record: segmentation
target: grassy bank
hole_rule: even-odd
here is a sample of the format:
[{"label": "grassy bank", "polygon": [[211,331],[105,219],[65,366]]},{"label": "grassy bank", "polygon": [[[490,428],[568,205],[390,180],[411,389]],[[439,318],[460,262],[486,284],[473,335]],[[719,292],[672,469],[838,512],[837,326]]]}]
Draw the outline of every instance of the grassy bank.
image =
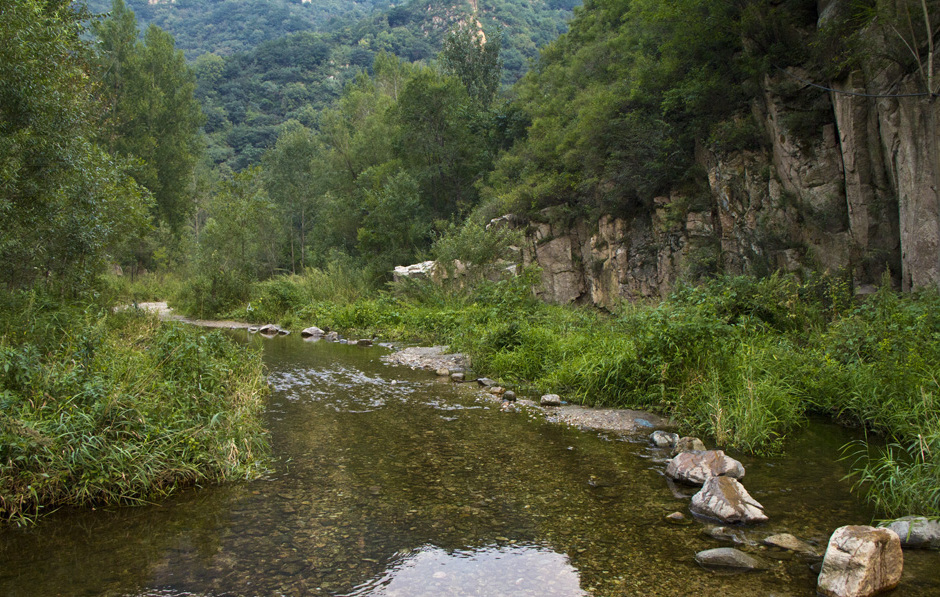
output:
[{"label": "grassy bank", "polygon": [[846,425],[860,427],[888,442],[888,449],[872,449],[864,442],[846,447],[846,457],[852,460],[858,485],[885,515],[922,513],[940,516],[940,297],[935,291],[900,295],[886,288],[859,301],[846,283],[835,277],[803,282],[787,277],[718,279],[703,285],[682,287],[663,302],[624,306],[612,313],[542,304],[532,296],[533,274],[499,282],[483,282],[458,292],[449,292],[430,284],[412,283],[395,287],[394,292],[370,293],[350,276],[332,276],[312,269],[306,276],[281,277],[252,285],[251,301],[221,315],[257,322],[276,321],[293,329],[314,325],[355,335],[447,344],[470,355],[476,372],[533,393],[553,391],[582,404],[652,409],[676,418],[683,432],[706,435],[719,445],[756,453],[785,451],[785,437],[811,414],[822,413]]},{"label": "grassy bank", "polygon": [[148,502],[186,485],[257,476],[265,460],[267,441],[260,417],[266,388],[259,354],[247,352],[219,334],[178,325],[161,324],[154,316],[131,310],[114,314],[90,305],[64,306],[29,293],[5,297],[0,310],[0,501],[0,518],[23,522],[58,506]]}]

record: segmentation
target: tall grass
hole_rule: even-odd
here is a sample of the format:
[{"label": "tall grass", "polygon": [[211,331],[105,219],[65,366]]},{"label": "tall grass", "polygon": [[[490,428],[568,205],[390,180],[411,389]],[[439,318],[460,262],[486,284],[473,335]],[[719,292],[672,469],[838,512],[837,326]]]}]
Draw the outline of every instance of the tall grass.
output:
[{"label": "tall grass", "polygon": [[203,482],[256,476],[264,465],[267,442],[261,419],[265,386],[260,354],[247,352],[222,336],[160,322],[152,316],[131,310],[112,315],[93,306],[54,306],[34,297],[3,305],[0,348],[0,517],[20,522],[30,520],[44,511],[64,505],[139,503],[159,498],[179,487]]}]

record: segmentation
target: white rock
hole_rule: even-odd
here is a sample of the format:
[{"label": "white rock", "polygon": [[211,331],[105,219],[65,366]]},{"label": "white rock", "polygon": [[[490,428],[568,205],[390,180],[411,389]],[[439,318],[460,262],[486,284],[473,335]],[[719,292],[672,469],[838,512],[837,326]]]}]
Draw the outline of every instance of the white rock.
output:
[{"label": "white rock", "polygon": [[540,406],[561,406],[561,397],[556,394],[547,394],[541,396],[540,401]]},{"label": "white rock", "polygon": [[830,538],[818,579],[817,592],[828,597],[866,597],[895,588],[899,583],[903,569],[903,556],[899,536],[891,529],[851,525],[838,528]]},{"label": "white rock", "polygon": [[754,523],[768,521],[768,516],[764,513],[762,505],[749,495],[743,486],[735,478],[724,476],[715,476],[707,479],[700,491],[693,496],[690,508],[694,513],[727,522]]},{"label": "white rock", "polygon": [[740,480],[745,474],[745,469],[740,462],[728,456],[721,450],[711,450],[696,452],[686,452],[679,454],[670,460],[666,469],[666,475],[675,480],[694,485],[702,485],[709,477],[720,476],[729,476]]}]

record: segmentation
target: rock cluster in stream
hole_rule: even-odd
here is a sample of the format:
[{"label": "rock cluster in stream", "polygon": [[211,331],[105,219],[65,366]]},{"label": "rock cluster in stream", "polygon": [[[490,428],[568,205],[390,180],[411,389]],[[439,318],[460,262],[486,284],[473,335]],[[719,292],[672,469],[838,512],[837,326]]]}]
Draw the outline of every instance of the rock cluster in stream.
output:
[{"label": "rock cluster in stream", "polygon": [[[895,588],[900,581],[903,568],[902,547],[919,548],[940,548],[940,521],[912,516],[885,523],[879,528],[867,526],[846,526],[835,530],[830,538],[820,565],[817,586],[818,594],[829,597],[868,597]],[[706,450],[700,439],[689,437],[679,438],[676,434],[658,430],[649,435],[650,443],[660,449],[671,451],[672,457],[667,463],[665,474],[669,481],[702,487],[691,499],[690,512],[700,518],[720,521],[722,526],[708,526],[702,531],[711,538],[740,545],[749,550],[758,545],[740,526],[769,520],[762,505],[749,495],[739,480],[746,476],[743,465],[720,450]],[[736,571],[760,570],[766,567],[760,560],[736,548],[724,547],[705,550],[696,554],[695,561],[704,567]],[[779,533],[764,537],[760,543],[768,547],[784,550],[811,560],[819,561],[820,553],[816,547],[788,533]],[[665,517],[668,523],[682,524],[687,520],[681,512],[674,512]]]}]

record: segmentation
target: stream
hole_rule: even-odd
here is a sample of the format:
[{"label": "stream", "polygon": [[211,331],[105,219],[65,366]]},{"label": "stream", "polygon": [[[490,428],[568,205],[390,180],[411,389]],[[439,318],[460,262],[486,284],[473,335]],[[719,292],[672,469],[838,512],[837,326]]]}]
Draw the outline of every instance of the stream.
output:
[{"label": "stream", "polygon": [[[786,457],[760,458],[732,453],[748,469],[743,483],[770,516],[770,522],[745,530],[743,544],[733,545],[705,535],[708,523],[673,524],[664,517],[673,511],[687,512],[692,488],[670,488],[663,474],[666,454],[648,445],[647,437],[585,431],[549,422],[536,410],[507,413],[475,384],[452,384],[428,372],[387,365],[380,358],[389,349],[304,341],[297,335],[264,339],[241,330],[231,332],[244,342],[263,344],[272,392],[267,413],[274,454],[273,470],[263,479],[185,491],[151,506],[57,511],[29,528],[0,527],[0,596],[274,596],[317,595],[378,597],[692,595],[757,596],[814,595],[818,561],[757,544],[766,535],[787,531],[823,550],[830,533],[842,524],[870,524],[873,514],[842,479],[849,463],[837,460],[841,446],[855,437],[841,428],[813,421],[789,444]],[[940,595],[940,552],[907,551],[903,580],[893,596]],[[693,558],[699,550],[735,545],[761,559],[766,569],[737,575],[698,567]]]}]

